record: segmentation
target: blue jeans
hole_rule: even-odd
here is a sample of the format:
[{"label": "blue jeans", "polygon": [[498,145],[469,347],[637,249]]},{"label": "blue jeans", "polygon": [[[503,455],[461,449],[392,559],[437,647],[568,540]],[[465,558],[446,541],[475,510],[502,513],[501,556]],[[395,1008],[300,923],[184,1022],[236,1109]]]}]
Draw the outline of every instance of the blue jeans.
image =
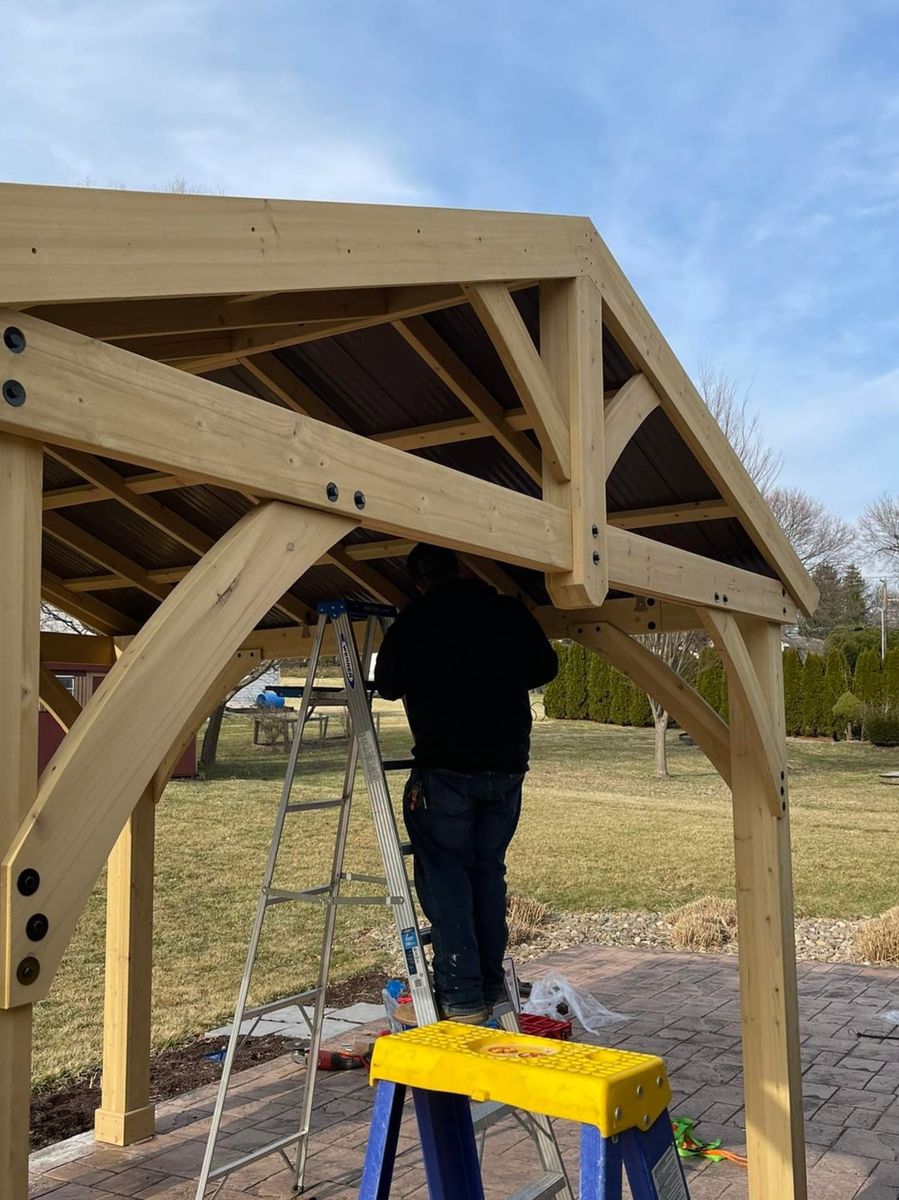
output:
[{"label": "blue jeans", "polygon": [[515,832],[520,815],[523,775],[489,772],[470,774],[415,768],[405,787],[403,799],[404,819],[413,850],[415,885],[423,912],[431,922],[435,987],[438,1005],[446,1015],[463,1015],[494,1005],[504,992],[503,961],[507,944],[505,854]]}]

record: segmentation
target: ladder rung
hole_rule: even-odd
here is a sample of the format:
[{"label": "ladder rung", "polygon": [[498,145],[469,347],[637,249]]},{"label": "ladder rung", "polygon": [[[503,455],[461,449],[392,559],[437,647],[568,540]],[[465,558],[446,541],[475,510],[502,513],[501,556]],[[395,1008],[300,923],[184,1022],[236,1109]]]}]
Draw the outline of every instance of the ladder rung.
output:
[{"label": "ladder rung", "polygon": [[472,1121],[476,1132],[481,1132],[507,1116],[513,1111],[507,1104],[497,1101],[487,1101],[473,1104],[471,1109]]},{"label": "ladder rung", "polygon": [[306,1135],[302,1132],[297,1132],[249,1152],[241,1157],[224,1164],[210,1171],[208,1176],[209,1180],[215,1179],[229,1174],[270,1154],[296,1144]]},{"label": "ladder rung", "polygon": [[510,1196],[508,1200],[550,1200],[568,1187],[568,1183],[564,1175],[554,1172],[548,1172],[521,1188]]},{"label": "ladder rung", "polygon": [[419,930],[419,938],[421,945],[432,945],[432,931],[430,927],[425,927]]},{"label": "ladder rung", "polygon": [[320,989],[315,988],[267,1003],[244,1010],[243,1020],[255,1018],[280,1009],[299,1004],[310,999],[320,997]]},{"label": "ladder rung", "polygon": [[403,759],[387,759],[382,762],[382,766],[385,772],[390,771],[396,771],[410,769],[415,766],[415,760],[411,758],[405,758]]},{"label": "ladder rung", "polygon": [[330,883],[299,891],[294,891],[278,889],[270,889],[265,902],[269,905],[295,901],[316,901],[319,897],[328,895],[332,889]]},{"label": "ladder rung", "polygon": [[338,807],[342,807],[346,802],[346,798],[342,797],[338,799],[292,803],[287,805],[285,811],[288,813],[295,813],[310,810],[328,809]]},{"label": "ladder rung", "polygon": [[341,880],[347,882],[361,882],[381,885],[387,887],[387,879],[383,876],[377,876],[357,873],[355,872],[343,872],[341,875]]},{"label": "ladder rung", "polygon": [[[377,896],[361,896],[363,897],[332,895],[330,884],[301,891],[270,890],[266,899],[267,907],[289,902],[317,903],[322,905],[351,906],[394,906],[403,904],[403,897],[381,895]],[[373,881],[383,883],[383,879],[376,879]],[[361,877],[355,876],[356,881]]]}]

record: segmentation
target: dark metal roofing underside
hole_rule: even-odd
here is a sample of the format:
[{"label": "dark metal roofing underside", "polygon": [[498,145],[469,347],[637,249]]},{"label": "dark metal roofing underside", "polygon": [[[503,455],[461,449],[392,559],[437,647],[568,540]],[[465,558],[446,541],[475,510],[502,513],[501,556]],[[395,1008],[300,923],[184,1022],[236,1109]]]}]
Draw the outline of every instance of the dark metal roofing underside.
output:
[{"label": "dark metal roofing underside", "polygon": [[[277,358],[359,434],[374,435],[466,417],[469,412],[391,325],[382,325],[277,351]],[[662,409],[657,409],[643,424],[614,467],[607,486],[609,512],[716,499],[720,495]],[[193,552],[117,502],[110,500],[61,509],[63,516],[148,569],[188,565],[197,559]],[[492,345],[469,305],[464,305],[429,314],[426,319],[505,410],[520,408],[516,392]],[[736,519],[641,529],[644,536],[766,575],[772,572]],[[415,452],[422,457],[487,481],[531,495],[539,495],[538,486],[492,437],[452,443]],[[252,506],[243,495],[217,487],[198,486],[158,492],[155,499],[212,538],[218,538]],[[363,591],[334,566],[313,567],[295,586],[292,593],[310,606],[334,594],[362,597]],[[45,541],[46,566],[64,578],[102,573],[102,568],[47,537]],[[602,338],[605,390],[618,389],[634,371],[622,351],[604,329]],[[97,593],[98,598],[141,621],[157,602],[131,587]],[[277,403],[261,383],[240,367],[210,373],[209,377],[236,390]],[[409,594],[413,591],[401,558],[369,560],[368,564]],[[515,292],[515,300],[536,343],[538,339],[537,288]],[[537,572],[506,566],[506,570],[535,601],[547,601],[542,577]],[[80,482],[75,473],[47,455],[44,488],[68,487]],[[384,534],[359,530],[347,541],[380,540]],[[143,474],[143,468],[115,462],[120,475]],[[274,609],[265,624],[284,624],[289,618]]]}]

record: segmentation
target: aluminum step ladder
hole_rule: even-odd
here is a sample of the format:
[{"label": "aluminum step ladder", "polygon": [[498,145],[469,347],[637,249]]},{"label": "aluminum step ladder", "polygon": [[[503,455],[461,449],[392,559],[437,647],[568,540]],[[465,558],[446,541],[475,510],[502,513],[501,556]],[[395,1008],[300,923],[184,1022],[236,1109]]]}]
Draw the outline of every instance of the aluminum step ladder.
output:
[{"label": "aluminum step ladder", "polygon": [[[294,1172],[293,1194],[304,1193],[319,1050],[321,1045],[330,967],[338,908],[345,905],[387,905],[393,910],[416,1022],[423,1026],[439,1019],[423,947],[429,931],[420,930],[404,858],[410,847],[401,843],[385,772],[410,769],[412,759],[382,760],[371,711],[371,663],[378,633],[383,636],[396,614],[393,607],[336,600],[321,603],[294,738],[292,742],[251,935],[195,1199],[212,1196],[230,1174],[270,1154],[279,1152]],[[224,1163],[213,1165],[237,1050],[263,1016],[288,1005],[298,1005],[311,1033],[297,1131]],[[349,744],[342,794],[336,798],[294,802],[291,797],[327,629],[333,629],[344,685]],[[247,1002],[266,915],[272,907],[287,903],[316,904],[325,910],[317,984],[312,988],[250,1009]],[[279,889],[272,886],[287,819],[323,809],[336,810],[337,822],[330,880],[324,884],[298,890]],[[484,1137],[489,1126],[506,1116],[513,1115],[534,1139],[543,1173],[511,1200],[574,1200],[549,1118],[521,1113],[499,1104],[485,1103],[472,1108],[475,1129]],[[385,875],[373,876],[344,870],[356,770],[361,763]],[[502,1027],[514,1031],[518,1028],[515,1009],[507,1001],[494,1011]],[[350,882],[380,887],[382,892],[361,896],[341,895],[341,885]],[[360,654],[353,622],[364,622],[364,638]],[[240,1034],[246,1020],[252,1023],[246,1034]]]}]

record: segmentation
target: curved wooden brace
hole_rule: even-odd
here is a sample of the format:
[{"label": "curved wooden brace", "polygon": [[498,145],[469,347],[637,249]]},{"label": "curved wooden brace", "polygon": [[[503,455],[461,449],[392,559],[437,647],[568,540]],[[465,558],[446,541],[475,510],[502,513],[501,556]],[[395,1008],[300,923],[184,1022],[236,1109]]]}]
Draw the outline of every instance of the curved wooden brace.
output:
[{"label": "curved wooden brace", "polygon": [[[46,995],[82,908],[115,841],[158,766],[207,689],[261,617],[310,565],[353,527],[351,520],[275,502],[256,507],[227,533],[163,602],[109,673],[44,772],[36,800],[2,865],[2,1007],[32,1003]],[[26,924],[35,913],[45,914],[50,930],[38,943],[27,938]],[[22,887],[22,871],[36,871],[40,882],[36,890]]]},{"label": "curved wooden brace", "polygon": [[766,784],[771,810],[777,817],[782,817],[787,809],[786,763],[781,752],[784,745],[784,734],[776,732],[760,681],[736,618],[730,613],[716,610],[698,609],[699,614],[711,639],[715,644],[725,663],[729,686],[738,696],[751,731],[752,751]]},{"label": "curved wooden brace", "polygon": [[607,480],[628,443],[645,420],[661,403],[659,396],[645,375],[637,374],[627,381],[616,393],[606,406],[604,419],[605,475]]},{"label": "curved wooden brace", "polygon": [[731,757],[729,728],[719,715],[674,671],[650,650],[614,626],[606,624],[570,625],[566,635],[598,653],[660,703],[690,735],[706,755],[727,785],[731,787]]},{"label": "curved wooden brace", "polygon": [[40,701],[62,729],[67,733],[82,710],[80,704],[52,672],[42,665],[39,676],[39,691]]}]

